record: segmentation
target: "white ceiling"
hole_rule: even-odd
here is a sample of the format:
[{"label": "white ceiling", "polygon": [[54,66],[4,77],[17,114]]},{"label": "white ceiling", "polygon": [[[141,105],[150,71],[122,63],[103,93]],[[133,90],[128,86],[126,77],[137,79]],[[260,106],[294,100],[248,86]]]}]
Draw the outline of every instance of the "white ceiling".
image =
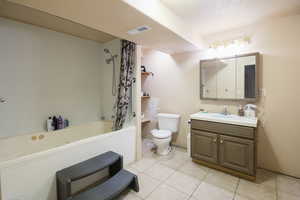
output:
[{"label": "white ceiling", "polygon": [[[16,9],[11,10],[6,6],[0,6],[0,15],[5,12],[4,16],[34,24],[41,23],[44,27],[45,21],[52,26],[54,30],[61,31],[65,30],[62,22],[58,24],[56,18],[66,20],[73,23],[82,25],[96,31],[120,38],[129,40],[148,48],[159,50],[170,54],[179,52],[196,50],[199,48],[191,41],[186,39],[183,34],[179,34],[175,31],[163,25],[159,20],[155,20],[136,8],[127,3],[128,2],[136,3],[142,0],[119,0],[115,1],[109,0],[89,0],[88,2],[81,0],[53,0],[49,1],[45,0],[5,0],[6,4],[12,5],[16,5],[23,8],[24,7],[29,9],[21,10]],[[129,35],[127,31],[143,25],[151,26],[151,30],[135,35]],[[37,11],[48,16],[55,16],[55,18],[42,16],[45,20],[41,21],[41,16],[35,14]],[[151,6],[148,0],[144,0],[141,5],[145,7]],[[159,14],[163,13],[149,7],[151,11],[155,10],[154,14]],[[74,31],[71,23],[68,23],[71,31]],[[98,40],[102,39],[99,34],[93,37],[99,36]],[[83,34],[90,34],[92,33],[87,31]],[[163,15],[163,19],[166,20],[165,15]],[[24,20],[25,16],[29,20]],[[14,14],[10,12],[14,10]],[[60,29],[56,29],[58,25]],[[182,29],[186,30],[189,28],[184,28]],[[169,21],[174,22],[174,20]]]},{"label": "white ceiling", "polygon": [[248,25],[267,18],[290,15],[300,13],[300,0],[161,0],[162,3],[180,17],[187,23],[194,27],[197,32],[203,35],[206,35]]}]

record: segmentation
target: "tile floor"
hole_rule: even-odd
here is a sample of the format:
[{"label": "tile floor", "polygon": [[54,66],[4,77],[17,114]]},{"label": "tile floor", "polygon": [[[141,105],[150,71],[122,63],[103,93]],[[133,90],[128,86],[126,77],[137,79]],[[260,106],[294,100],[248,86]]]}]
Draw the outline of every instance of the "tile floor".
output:
[{"label": "tile floor", "polygon": [[300,180],[263,170],[258,170],[257,175],[257,180],[255,183],[242,179],[193,163],[184,149],[175,148],[168,156],[158,156],[150,151],[143,151],[143,159],[126,167],[126,168],[139,176],[140,192],[136,193],[132,191],[124,193],[118,200],[300,200]]}]

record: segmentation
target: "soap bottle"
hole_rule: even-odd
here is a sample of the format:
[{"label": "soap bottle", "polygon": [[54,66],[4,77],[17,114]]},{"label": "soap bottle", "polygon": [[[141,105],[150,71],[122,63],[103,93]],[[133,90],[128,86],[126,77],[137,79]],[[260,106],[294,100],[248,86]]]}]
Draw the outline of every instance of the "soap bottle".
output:
[{"label": "soap bottle", "polygon": [[255,118],[256,116],[256,112],[257,106],[252,104],[247,104],[244,109],[245,109],[245,116],[249,118]]},{"label": "soap bottle", "polygon": [[58,129],[63,129],[63,124],[64,122],[62,117],[60,116],[59,116],[57,121],[57,125]]},{"label": "soap bottle", "polygon": [[243,116],[245,115],[244,109],[243,109],[242,105],[240,105],[238,111],[238,115],[242,117]]},{"label": "soap bottle", "polygon": [[52,121],[53,130],[57,130],[58,128],[58,121],[56,116],[53,116]]},{"label": "soap bottle", "polygon": [[53,131],[53,122],[52,117],[49,117],[47,120],[47,130],[48,132]]},{"label": "soap bottle", "polygon": [[69,121],[70,120],[66,119],[64,121],[64,128],[70,127],[69,126]]}]

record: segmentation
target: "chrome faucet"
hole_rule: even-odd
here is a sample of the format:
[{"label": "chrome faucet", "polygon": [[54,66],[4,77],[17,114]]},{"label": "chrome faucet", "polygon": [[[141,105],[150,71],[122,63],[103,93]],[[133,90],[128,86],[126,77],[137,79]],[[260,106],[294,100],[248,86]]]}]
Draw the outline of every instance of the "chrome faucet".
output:
[{"label": "chrome faucet", "polygon": [[224,106],[223,110],[221,114],[226,115],[230,115],[229,111],[228,110],[228,106]]}]

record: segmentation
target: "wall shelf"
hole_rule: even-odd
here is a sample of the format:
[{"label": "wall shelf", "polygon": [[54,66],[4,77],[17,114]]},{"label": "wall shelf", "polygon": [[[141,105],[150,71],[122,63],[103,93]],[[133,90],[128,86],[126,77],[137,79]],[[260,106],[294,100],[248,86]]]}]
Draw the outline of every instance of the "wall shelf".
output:
[{"label": "wall shelf", "polygon": [[[146,124],[150,124],[151,122],[149,115],[148,106],[148,100],[149,102],[151,98],[150,96],[146,96],[142,95],[141,98],[142,102],[140,103],[142,104],[141,109],[142,115],[146,116],[141,120],[141,124],[142,126],[146,126]],[[141,85],[141,91],[142,91],[144,95],[145,93],[143,92],[147,91],[147,87],[143,87],[145,86],[145,83],[148,78],[149,77],[155,75],[151,72],[147,72],[149,71],[145,72],[141,72],[141,80],[142,78]]]},{"label": "wall shelf", "polygon": [[141,123],[144,124],[150,123],[152,121],[148,119],[142,119]]},{"label": "wall shelf", "polygon": [[152,75],[154,74],[151,72],[141,72],[142,77],[143,76],[147,76]]}]

